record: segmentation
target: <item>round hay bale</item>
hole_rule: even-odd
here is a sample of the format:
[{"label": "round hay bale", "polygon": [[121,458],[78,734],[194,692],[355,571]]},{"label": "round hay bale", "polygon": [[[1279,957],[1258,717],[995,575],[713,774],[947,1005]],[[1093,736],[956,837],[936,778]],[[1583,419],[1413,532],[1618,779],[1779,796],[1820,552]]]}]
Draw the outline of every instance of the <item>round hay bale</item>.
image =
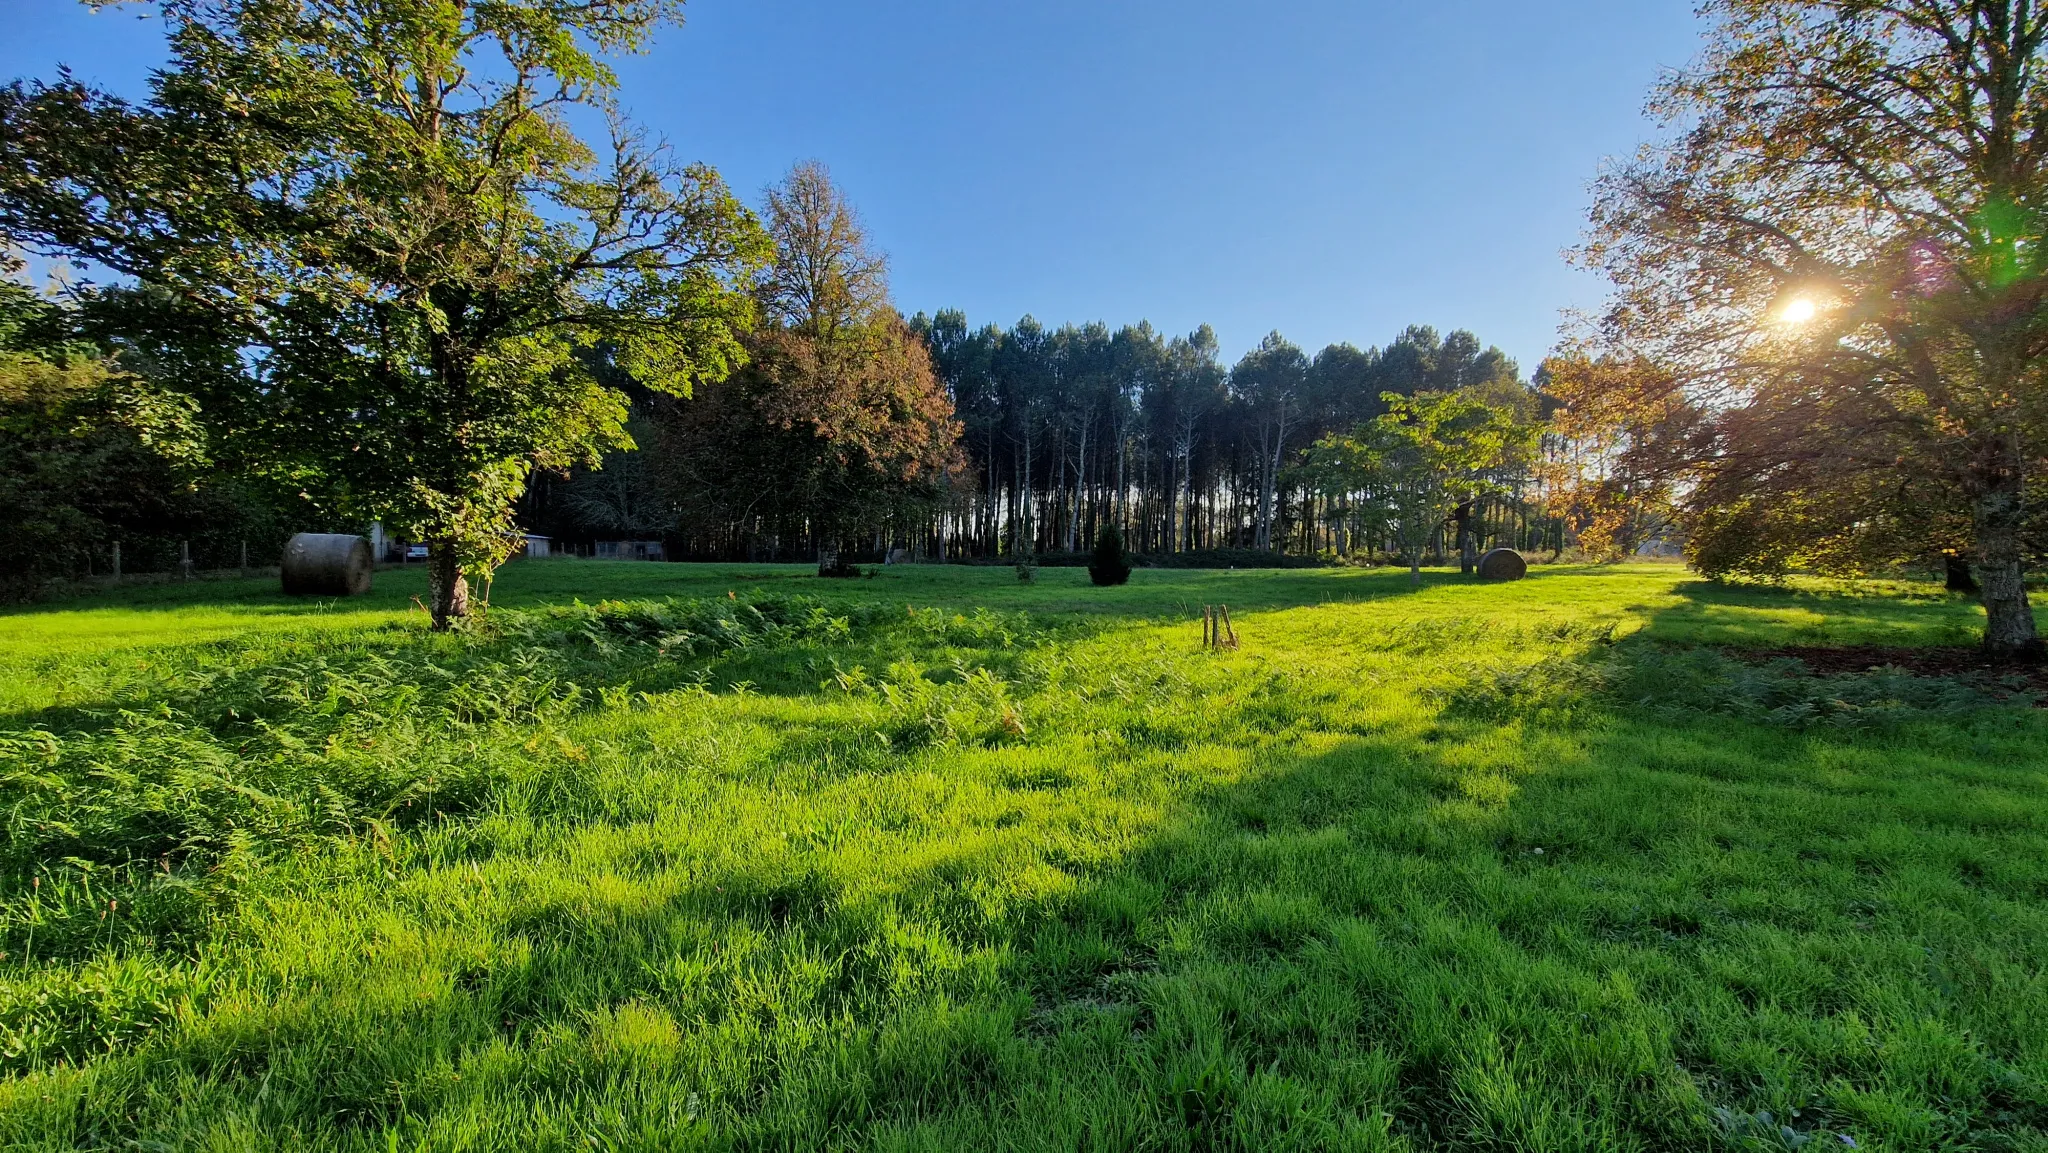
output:
[{"label": "round hay bale", "polygon": [[1506,548],[1496,548],[1486,553],[1478,562],[1477,573],[1482,580],[1493,581],[1521,580],[1527,573],[1527,563],[1518,551]]},{"label": "round hay bale", "polygon": [[299,533],[290,538],[283,553],[281,568],[283,591],[289,595],[349,596],[369,592],[372,579],[372,555],[368,541],[359,535]]}]

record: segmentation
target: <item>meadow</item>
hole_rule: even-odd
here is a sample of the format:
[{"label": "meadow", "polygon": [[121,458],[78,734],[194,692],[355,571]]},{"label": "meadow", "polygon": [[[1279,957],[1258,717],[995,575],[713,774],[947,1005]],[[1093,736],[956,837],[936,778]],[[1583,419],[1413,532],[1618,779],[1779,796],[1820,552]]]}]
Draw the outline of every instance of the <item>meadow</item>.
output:
[{"label": "meadow", "polygon": [[[526,561],[502,570],[482,626],[454,636],[426,630],[420,571],[381,571],[374,593],[348,602],[288,601],[259,579],[145,587],[0,613],[0,1149],[731,1150],[2048,1150],[2048,715],[2013,686],[1872,671],[1825,675],[1742,651],[1800,645],[1968,643],[1982,619],[1973,603],[1912,582],[1720,586],[1673,566],[1540,567],[1514,585],[1372,570],[1139,571],[1125,588],[1093,589],[1083,571],[913,566],[832,582],[793,567]],[[1199,611],[1228,603],[1242,647],[1203,651]]]}]

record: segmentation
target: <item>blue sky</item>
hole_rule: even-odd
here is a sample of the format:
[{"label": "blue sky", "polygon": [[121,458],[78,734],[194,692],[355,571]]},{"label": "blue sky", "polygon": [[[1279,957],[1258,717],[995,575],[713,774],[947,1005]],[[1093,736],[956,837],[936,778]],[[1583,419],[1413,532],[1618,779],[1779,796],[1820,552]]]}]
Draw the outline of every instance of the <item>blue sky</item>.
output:
[{"label": "blue sky", "polygon": [[[1382,344],[1409,322],[1470,329],[1533,368],[1555,338],[1561,308],[1597,305],[1601,282],[1567,267],[1560,254],[1581,231],[1588,183],[1603,158],[1627,154],[1655,129],[1640,113],[1650,82],[1692,57],[1700,31],[1689,0],[1011,0],[690,0],[687,25],[666,31],[649,55],[620,63],[628,109],[687,158],[711,162],[750,199],[799,158],[826,162],[892,258],[894,295],[905,312],[959,306],[976,322],[1150,321],[1170,333],[1212,323],[1231,360],[1274,328],[1313,351],[1329,341]],[[0,77],[51,75],[61,61],[86,79],[133,94],[162,52],[159,27],[132,7],[91,14],[73,0],[1,0]]]}]

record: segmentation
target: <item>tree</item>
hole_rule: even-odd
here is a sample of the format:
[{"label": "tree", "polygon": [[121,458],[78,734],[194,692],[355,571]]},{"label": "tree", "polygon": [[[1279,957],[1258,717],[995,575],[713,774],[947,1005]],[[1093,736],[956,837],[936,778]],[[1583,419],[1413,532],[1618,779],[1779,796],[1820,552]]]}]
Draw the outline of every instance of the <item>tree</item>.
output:
[{"label": "tree", "polygon": [[[1276,550],[1354,547],[1350,527],[1379,522],[1343,488],[1321,488],[1299,459],[1303,445],[1383,413],[1383,393],[1455,388],[1536,421],[1541,403],[1503,353],[1463,331],[1441,339],[1432,328],[1409,328],[1383,350],[1331,344],[1311,362],[1283,340],[1268,341],[1267,357],[1250,356],[1233,379],[1217,361],[1217,336],[1205,326],[1170,341],[1145,322],[1110,330],[1100,324],[1043,326],[1029,316],[1010,328],[972,327],[956,309],[912,320],[967,430],[962,446],[982,482],[976,500],[953,515],[958,538],[988,557],[1011,548],[1085,546],[1104,522],[1116,525],[1127,546],[1144,551],[1176,552],[1256,542],[1239,528],[1263,524],[1266,544]],[[1490,496],[1471,509],[1467,524],[1482,534],[1494,512],[1523,512],[1523,502]],[[1520,474],[1499,481],[1519,495],[1529,478]]]},{"label": "tree", "polygon": [[1555,448],[1542,467],[1551,506],[1576,532],[1580,548],[1600,560],[1613,561],[1632,555],[1640,545],[1678,519],[1690,450],[1704,429],[1703,410],[1689,402],[1667,373],[1645,362],[1563,356],[1548,360],[1538,374],[1544,389],[1558,403],[1549,425]]},{"label": "tree", "polygon": [[1537,433],[1535,427],[1517,420],[1514,411],[1457,393],[1424,392],[1408,398],[1391,392],[1384,396],[1387,412],[1347,433],[1324,438],[1312,448],[1311,466],[1326,482],[1369,495],[1366,507],[1383,515],[1401,543],[1411,566],[1411,581],[1418,584],[1421,557],[1432,535],[1451,518],[1459,506],[1506,488],[1496,475],[1532,449]]},{"label": "tree", "polygon": [[769,230],[775,242],[775,258],[758,282],[757,293],[767,313],[789,330],[829,344],[843,329],[863,323],[889,307],[886,258],[874,249],[856,210],[833,182],[824,164],[814,160],[797,163],[780,183],[766,190]]},{"label": "tree", "polygon": [[1166,452],[1163,500],[1165,552],[1180,552],[1187,545],[1193,512],[1194,449],[1205,422],[1225,408],[1229,399],[1226,389],[1227,376],[1218,362],[1218,341],[1212,328],[1203,324],[1187,337],[1175,337],[1165,346],[1163,360],[1146,394],[1149,415]]},{"label": "tree", "polygon": [[1027,314],[1008,330],[994,352],[992,368],[999,386],[1006,437],[1011,451],[1013,505],[1009,513],[1011,554],[1028,557],[1037,553],[1036,474],[1034,464],[1044,440],[1054,378],[1055,340],[1033,316]]},{"label": "tree", "polygon": [[[121,367],[76,334],[74,315],[11,278],[0,279],[0,531],[9,545],[0,556],[0,599],[25,599],[37,593],[45,580],[88,570],[94,553],[124,530],[185,529],[207,450],[190,398],[157,387]],[[0,275],[19,271],[14,262],[0,259]]]},{"label": "tree", "polygon": [[899,513],[936,501],[940,487],[957,469],[959,427],[949,398],[934,374],[929,345],[889,304],[885,259],[873,249],[855,211],[821,164],[807,161],[767,192],[767,221],[776,255],[754,288],[769,325],[749,339],[750,363],[723,382],[707,386],[696,400],[662,408],[661,468],[673,497],[697,533],[730,531],[751,539],[757,523],[780,536],[804,536],[818,552],[840,551],[856,531],[874,529],[890,536]]},{"label": "tree", "polygon": [[[594,375],[589,352],[656,392],[682,395],[738,365],[756,310],[743,282],[769,255],[763,230],[708,167],[678,165],[619,118],[604,53],[636,50],[681,8],[674,0],[162,0],[172,57],[141,106],[89,89],[66,76],[51,84],[17,82],[0,91],[0,234],[37,252],[107,267],[145,290],[82,293],[117,328],[186,335],[212,354],[192,384],[206,421],[240,459],[361,520],[375,518],[429,545],[436,628],[467,613],[467,579],[487,573],[514,548],[512,508],[531,471],[597,463],[606,449],[627,447],[625,398]],[[578,110],[609,122],[608,154],[602,161],[569,125]]]},{"label": "tree", "polygon": [[676,526],[676,510],[658,480],[648,446],[657,442],[659,431],[643,416],[636,416],[628,421],[627,431],[637,447],[608,454],[601,468],[582,470],[557,487],[554,503],[580,532],[655,540],[667,536]]},{"label": "tree", "polygon": [[1001,470],[997,465],[999,439],[1003,424],[1002,396],[995,379],[993,356],[1002,339],[1001,331],[992,324],[970,332],[964,311],[941,308],[933,318],[920,313],[909,325],[926,340],[933,368],[962,425],[964,445],[987,481],[986,488],[976,492],[972,516],[980,525],[974,536],[984,553],[991,555],[999,549],[997,509]]},{"label": "tree", "polygon": [[[1709,501],[1699,510],[1743,526],[1737,535],[1881,491],[1886,475],[1914,474],[1949,492],[1964,516],[1987,619],[1983,645],[1993,657],[2039,656],[2041,648],[2023,582],[2028,479],[2041,468],[2048,429],[2048,217],[2048,126],[2043,72],[2048,10],[2028,0],[1712,0],[1717,27],[1699,64],[1662,84],[1656,103],[1678,134],[1601,178],[1584,261],[1608,273],[1616,291],[1591,343],[1608,356],[1655,365],[1709,425],[1682,456]],[[1780,475],[1805,483],[1794,502],[1770,500]]]},{"label": "tree", "polygon": [[1248,415],[1257,450],[1260,479],[1255,548],[1273,548],[1272,528],[1278,479],[1289,438],[1302,421],[1309,376],[1309,362],[1301,349],[1274,332],[1265,337],[1257,348],[1246,354],[1230,373],[1231,394]]}]

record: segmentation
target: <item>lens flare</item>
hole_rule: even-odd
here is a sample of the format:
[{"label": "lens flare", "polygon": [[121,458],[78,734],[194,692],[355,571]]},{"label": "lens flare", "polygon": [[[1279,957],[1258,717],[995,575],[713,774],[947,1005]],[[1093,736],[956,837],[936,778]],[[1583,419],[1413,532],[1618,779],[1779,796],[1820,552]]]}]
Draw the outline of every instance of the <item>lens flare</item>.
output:
[{"label": "lens flare", "polygon": [[1780,321],[1787,324],[1796,325],[1804,324],[1812,320],[1818,311],[1815,302],[1809,298],[1801,296],[1793,298],[1785,303],[1779,313]]}]

